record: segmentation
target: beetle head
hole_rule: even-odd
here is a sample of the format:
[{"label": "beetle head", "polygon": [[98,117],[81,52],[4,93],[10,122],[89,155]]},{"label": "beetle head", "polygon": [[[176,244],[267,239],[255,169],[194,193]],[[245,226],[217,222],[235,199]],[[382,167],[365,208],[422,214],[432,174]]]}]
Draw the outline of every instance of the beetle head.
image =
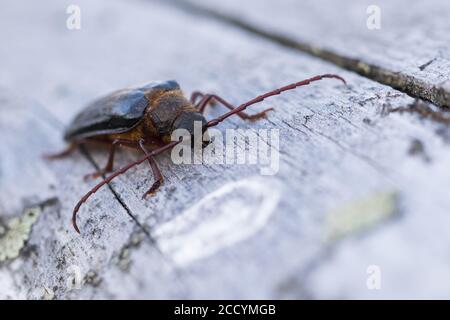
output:
[{"label": "beetle head", "polygon": [[188,131],[191,137],[192,147],[194,146],[194,135],[201,133],[203,137],[197,137],[197,139],[201,139],[203,148],[207,146],[211,142],[208,134],[206,126],[207,122],[203,115],[198,112],[182,112],[175,120],[172,127],[172,131],[179,129],[183,129]]}]

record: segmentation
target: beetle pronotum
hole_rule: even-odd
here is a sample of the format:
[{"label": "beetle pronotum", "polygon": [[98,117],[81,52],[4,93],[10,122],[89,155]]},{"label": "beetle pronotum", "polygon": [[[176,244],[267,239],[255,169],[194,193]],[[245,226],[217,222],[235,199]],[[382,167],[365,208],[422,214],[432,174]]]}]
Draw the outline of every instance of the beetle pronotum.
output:
[{"label": "beetle pronotum", "polygon": [[[163,178],[154,157],[159,154],[172,148],[182,141],[171,141],[171,133],[177,129],[186,129],[192,136],[194,132],[194,121],[202,121],[204,133],[209,128],[217,125],[232,115],[238,115],[241,119],[256,120],[264,117],[271,108],[250,116],[243,111],[248,107],[260,102],[267,98],[325,78],[334,78],[346,83],[342,77],[332,74],[324,74],[300,81],[265,93],[236,107],[217,95],[198,92],[192,93],[190,100],[185,98],[177,82],[173,81],[154,82],[135,88],[119,90],[93,102],[78,114],[65,132],[65,140],[70,143],[67,149],[60,153],[46,157],[52,159],[67,156],[80,145],[95,143],[108,144],[110,148],[107,164],[102,170],[87,176],[98,177],[113,171],[114,154],[117,146],[122,145],[140,150],[145,154],[141,158],[114,172],[99,183],[80,199],[73,210],[72,223],[76,231],[80,233],[77,223],[77,213],[84,202],[93,194],[103,186],[135,166],[145,161],[149,162],[155,181],[149,190],[144,193],[143,197],[154,193],[161,185]],[[210,101],[221,104],[230,110],[218,118],[208,121],[204,118],[203,113]]]}]

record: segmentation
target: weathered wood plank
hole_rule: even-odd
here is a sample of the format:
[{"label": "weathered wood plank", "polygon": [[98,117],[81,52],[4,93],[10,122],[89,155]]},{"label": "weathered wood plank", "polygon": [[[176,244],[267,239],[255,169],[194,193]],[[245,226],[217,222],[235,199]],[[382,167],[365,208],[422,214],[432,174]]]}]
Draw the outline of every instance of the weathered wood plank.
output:
[{"label": "weathered wood plank", "polygon": [[[94,196],[80,212],[81,237],[75,234],[69,224],[71,209],[77,198],[94,183],[82,182],[82,174],[92,170],[80,153],[68,159],[50,164],[36,162],[32,165],[54,173],[61,204],[60,215],[45,211],[33,228],[27,247],[36,248],[40,253],[21,257],[0,267],[0,285],[12,297],[53,297],[42,289],[52,289],[55,298],[191,298],[362,297],[417,296],[425,291],[436,296],[446,294],[439,278],[447,273],[447,232],[439,232],[440,237],[430,237],[430,229],[445,227],[450,203],[446,194],[449,178],[446,168],[450,155],[450,149],[441,135],[449,130],[440,124],[419,119],[414,115],[385,112],[389,109],[406,106],[414,101],[404,94],[295,51],[291,51],[212,21],[147,2],[79,2],[84,22],[80,31],[67,31],[64,24],[64,8],[60,2],[48,2],[24,11],[12,1],[0,22],[10,26],[9,51],[1,50],[0,59],[8,63],[0,83],[12,89],[27,88],[27,95],[42,102],[50,115],[65,123],[89,100],[102,93],[135,83],[161,78],[177,78],[187,92],[197,89],[219,93],[236,104],[268,89],[319,73],[336,72],[348,79],[349,87],[328,80],[274,99],[254,110],[274,105],[276,109],[266,121],[250,123],[235,118],[221,125],[220,130],[235,128],[280,129],[280,172],[274,176],[260,176],[258,167],[238,165],[173,165],[167,155],[157,158],[166,181],[158,194],[145,202],[140,197],[152,180],[150,171],[144,166],[114,181],[111,186],[123,205],[106,189]],[[399,195],[394,205],[398,220],[388,218],[370,233],[352,231],[343,241],[326,242],[329,215],[338,215],[335,209],[381,192]],[[368,263],[380,265],[388,282],[381,291],[368,291],[364,283]],[[61,129],[39,129],[48,122],[32,116],[39,114],[34,106],[26,104],[41,135],[34,148],[46,149],[52,146],[39,144],[54,139],[55,149]],[[68,265],[80,266],[81,278],[87,282],[80,290],[67,290],[67,271],[57,267],[61,259]],[[1,152],[2,158],[12,163],[22,149],[27,133],[27,126],[21,125],[16,136],[10,134],[10,144],[18,147],[13,153]],[[407,275],[424,276],[429,282],[410,282],[408,294],[403,289],[405,269],[424,257],[430,264],[419,264],[414,270],[406,269]],[[141,230],[127,217],[129,211],[150,230],[152,241],[141,234]],[[106,160],[104,151],[90,152],[99,166]],[[120,152],[117,163],[123,165],[136,156]],[[31,280],[25,277],[35,262],[39,271]],[[208,112],[209,117],[220,114],[223,109],[216,108]],[[30,28],[35,36],[22,40]],[[339,273],[336,277],[329,277],[335,266]],[[16,105],[13,98],[8,109],[14,111]],[[430,266],[441,271],[438,275],[430,272]],[[350,266],[354,272],[347,272],[342,266]],[[347,255],[357,249],[359,256]],[[41,61],[47,61],[48,67],[42,68]],[[245,144],[237,143],[242,153]],[[363,237],[354,240],[353,232]],[[377,207],[367,211],[383,211]],[[393,255],[404,257],[400,262]]]},{"label": "weathered wood plank", "polygon": [[[448,2],[438,0],[432,1],[416,1],[412,7],[406,0],[372,2],[351,0],[343,1],[322,0],[300,1],[291,0],[283,1],[224,1],[220,2],[203,0],[174,1],[188,10],[209,15],[273,40],[289,47],[295,48],[330,61],[350,70],[418,97],[429,100],[441,106],[450,106],[450,58],[448,54],[450,50],[449,21],[450,6]],[[379,28],[372,27],[376,21],[380,21]]]}]

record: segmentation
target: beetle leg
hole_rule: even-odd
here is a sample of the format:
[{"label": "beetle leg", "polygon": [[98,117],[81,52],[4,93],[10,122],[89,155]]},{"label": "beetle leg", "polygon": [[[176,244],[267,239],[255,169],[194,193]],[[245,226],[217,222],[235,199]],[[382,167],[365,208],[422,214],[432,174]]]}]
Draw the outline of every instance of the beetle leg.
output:
[{"label": "beetle leg", "polygon": [[[203,102],[209,95],[207,94],[205,94],[199,91],[194,91],[191,95],[190,101],[194,106],[195,108],[199,109],[199,107]],[[209,105],[214,106],[216,103],[217,102],[213,99],[208,99],[210,100],[206,102],[206,105]],[[200,97],[200,99],[197,103],[197,101],[199,97]]]},{"label": "beetle leg", "polygon": [[156,191],[161,185],[163,181],[163,177],[157,164],[153,157],[150,153],[145,146],[145,142],[142,138],[140,141],[139,139],[139,145],[141,149],[148,158],[148,161],[152,170],[152,171],[155,181],[149,190],[144,193],[142,197],[144,199],[149,195],[153,195]]},{"label": "beetle leg", "polygon": [[321,80],[325,78],[332,78],[337,79],[341,81],[346,85],[346,81],[341,77],[337,75],[333,74],[323,74],[307,79],[287,85],[277,89],[267,92],[252,99],[242,104],[236,108],[233,107],[230,111],[215,119],[209,121],[204,127],[208,128],[217,125],[229,117],[240,113],[250,106],[261,102],[267,98],[280,94],[286,91],[292,90],[298,87],[308,85],[313,82]]},{"label": "beetle leg", "polygon": [[[127,139],[122,139],[118,138],[109,143],[110,145],[110,152],[108,158],[107,164],[106,165],[102,170],[86,175],[85,175],[84,179],[86,180],[91,179],[95,179],[105,174],[113,171],[114,157],[117,146],[121,146],[124,145],[135,149],[137,148],[137,144],[135,141]],[[101,139],[97,141],[101,142]],[[102,142],[106,143],[108,142],[104,141]]]},{"label": "beetle leg", "polygon": [[[198,107],[199,112],[203,113],[207,105],[212,101],[216,101],[220,103],[230,110],[234,110],[237,108],[222,98],[216,95],[212,94],[207,94],[209,95],[204,95],[204,98],[199,102]],[[241,119],[254,121],[266,117],[266,113],[269,111],[273,110],[273,108],[269,108],[267,109],[262,111],[258,113],[252,115],[248,115],[248,114],[242,111],[236,113]]]},{"label": "beetle leg", "polygon": [[43,157],[48,160],[51,160],[63,158],[70,155],[71,153],[77,149],[77,147],[87,142],[84,140],[80,140],[78,141],[74,141],[69,144],[65,149],[60,152],[53,154],[44,154]]},{"label": "beetle leg", "polygon": [[79,233],[81,233],[77,225],[77,214],[81,206],[95,193],[101,188],[105,185],[109,183],[115,178],[123,174],[135,166],[140,164],[151,157],[155,156],[161,153],[171,149],[182,141],[180,140],[178,141],[173,141],[157,149],[152,151],[147,155],[121,168],[114,172],[109,176],[104,179],[95,186],[90,190],[78,201],[73,210],[72,217],[72,222],[75,230]]},{"label": "beetle leg", "polygon": [[190,102],[194,105],[196,105],[197,98],[199,98],[199,96],[202,100],[205,95],[205,94],[199,91],[195,91],[193,92],[192,93],[190,98]]},{"label": "beetle leg", "polygon": [[84,180],[93,179],[95,179],[103,175],[112,171],[113,171],[114,156],[117,145],[123,142],[121,139],[116,139],[112,141],[109,154],[108,161],[105,167],[101,170],[84,176]]}]

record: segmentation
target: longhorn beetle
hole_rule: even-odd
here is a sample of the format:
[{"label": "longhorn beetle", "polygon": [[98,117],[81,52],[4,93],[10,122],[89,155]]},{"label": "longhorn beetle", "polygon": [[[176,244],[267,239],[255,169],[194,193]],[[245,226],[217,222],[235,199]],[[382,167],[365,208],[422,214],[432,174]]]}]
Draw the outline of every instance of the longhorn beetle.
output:
[{"label": "longhorn beetle", "polygon": [[[79,146],[87,144],[98,143],[110,145],[109,157],[106,166],[100,171],[86,176],[96,178],[113,171],[114,154],[117,146],[124,146],[140,150],[144,153],[143,157],[114,172],[95,186],[79,200],[73,210],[72,223],[76,231],[80,233],[77,223],[77,213],[84,202],[103,186],[135,166],[145,161],[150,165],[155,181],[149,190],[143,194],[143,198],[155,192],[161,185],[163,178],[154,157],[159,154],[170,149],[182,141],[171,141],[171,133],[177,129],[186,129],[192,137],[194,133],[194,121],[202,121],[204,134],[208,128],[217,125],[232,115],[236,115],[245,120],[255,120],[265,117],[270,108],[250,116],[243,111],[248,107],[260,102],[267,98],[325,78],[336,78],[347,84],[342,77],[332,74],[324,74],[290,84],[263,94],[236,107],[219,96],[212,94],[206,94],[196,91],[192,93],[190,100],[186,99],[176,81],[151,82],[143,86],[119,90],[95,101],[89,105],[76,116],[65,132],[64,138],[69,144],[65,151],[45,157],[49,159],[61,158],[68,155]],[[209,103],[218,103],[231,110],[217,118],[209,121],[204,118],[203,113]]]}]

